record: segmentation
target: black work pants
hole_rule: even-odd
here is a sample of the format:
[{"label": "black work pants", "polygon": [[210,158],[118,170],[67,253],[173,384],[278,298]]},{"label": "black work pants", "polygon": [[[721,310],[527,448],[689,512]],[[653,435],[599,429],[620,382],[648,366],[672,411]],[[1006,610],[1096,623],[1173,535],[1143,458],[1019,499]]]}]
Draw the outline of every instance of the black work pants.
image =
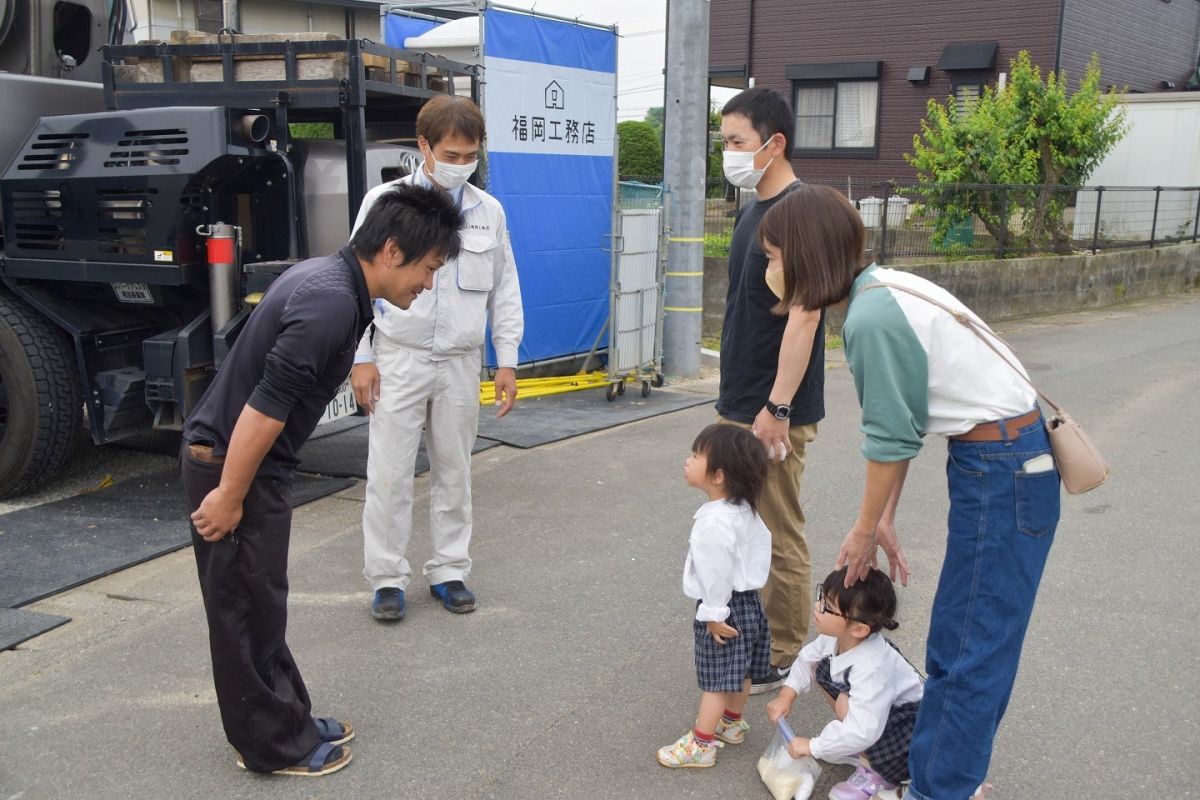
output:
[{"label": "black work pants", "polygon": [[[226,736],[251,771],[268,772],[297,763],[319,743],[319,735],[311,716],[311,702],[297,666],[285,642],[288,585],[287,566],[291,518],[291,493],[289,485],[269,478],[256,477],[245,499],[243,518],[235,530],[218,542],[205,542],[191,525],[193,545],[208,624],[215,690]],[[190,509],[194,511],[220,480],[222,465],[202,462],[190,455],[185,442],[181,456],[181,473]]]}]

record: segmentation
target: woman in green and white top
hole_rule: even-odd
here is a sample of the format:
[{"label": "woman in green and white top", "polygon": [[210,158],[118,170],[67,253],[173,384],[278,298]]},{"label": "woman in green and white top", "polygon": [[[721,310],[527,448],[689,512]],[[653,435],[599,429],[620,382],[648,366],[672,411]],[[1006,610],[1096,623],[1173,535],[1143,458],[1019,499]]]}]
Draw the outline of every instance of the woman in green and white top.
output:
[{"label": "woman in green and white top", "polygon": [[[863,453],[867,460],[865,485],[858,515],[843,543],[837,563],[848,567],[847,581],[852,584],[874,566],[878,546],[884,550],[892,576],[906,585],[909,570],[893,523],[909,462],[919,451],[927,433],[948,437],[947,478],[949,501],[947,549],[931,615],[926,664],[928,680],[910,751],[911,784],[899,790],[910,800],[958,800],[972,796],[986,775],[994,736],[1007,705],[1033,603],[1059,517],[1059,481],[1035,392],[1023,378],[1024,368],[978,317],[944,289],[916,275],[864,263],[865,228],[853,206],[835,189],[807,185],[794,190],[764,217],[758,235],[769,259],[768,280],[780,297],[779,314],[796,305],[812,310],[848,303],[842,338],[862,410]],[[982,330],[978,336],[951,314],[967,315]],[[986,336],[1006,358],[989,348]]]}]

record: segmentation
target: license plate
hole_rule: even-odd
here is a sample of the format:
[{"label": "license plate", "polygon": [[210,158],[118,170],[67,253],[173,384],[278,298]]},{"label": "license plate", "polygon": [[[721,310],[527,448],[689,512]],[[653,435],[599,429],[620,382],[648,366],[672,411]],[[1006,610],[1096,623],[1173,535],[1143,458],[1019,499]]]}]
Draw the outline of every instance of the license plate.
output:
[{"label": "license plate", "polygon": [[356,414],[358,409],[353,390],[348,378],[339,388],[333,399],[329,403],[323,415],[318,422],[318,426]]},{"label": "license plate", "polygon": [[155,300],[148,284],[140,282],[115,282],[111,284],[120,302],[136,304],[153,304]]}]

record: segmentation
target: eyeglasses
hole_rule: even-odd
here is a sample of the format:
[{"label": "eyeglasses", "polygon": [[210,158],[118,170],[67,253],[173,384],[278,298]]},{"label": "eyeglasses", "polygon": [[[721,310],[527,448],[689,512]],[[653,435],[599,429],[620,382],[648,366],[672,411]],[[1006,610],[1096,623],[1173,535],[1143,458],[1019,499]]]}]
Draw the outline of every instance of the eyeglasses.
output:
[{"label": "eyeglasses", "polygon": [[828,614],[840,617],[848,621],[859,622],[864,622],[864,621],[833,609],[830,605],[828,599],[825,595],[823,586],[818,585],[816,588],[816,607],[822,614]]}]

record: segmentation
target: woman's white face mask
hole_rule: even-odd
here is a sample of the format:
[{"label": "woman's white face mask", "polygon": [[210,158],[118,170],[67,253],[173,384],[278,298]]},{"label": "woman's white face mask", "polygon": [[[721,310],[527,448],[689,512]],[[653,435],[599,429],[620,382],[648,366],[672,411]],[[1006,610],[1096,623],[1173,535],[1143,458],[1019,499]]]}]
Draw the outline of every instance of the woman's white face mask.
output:
[{"label": "woman's white face mask", "polygon": [[774,157],[761,169],[754,169],[754,158],[760,152],[771,142],[769,138],[762,146],[753,152],[736,151],[724,150],[723,155],[723,171],[726,178],[732,185],[745,189],[752,189],[757,186],[766,170],[773,161]]}]

